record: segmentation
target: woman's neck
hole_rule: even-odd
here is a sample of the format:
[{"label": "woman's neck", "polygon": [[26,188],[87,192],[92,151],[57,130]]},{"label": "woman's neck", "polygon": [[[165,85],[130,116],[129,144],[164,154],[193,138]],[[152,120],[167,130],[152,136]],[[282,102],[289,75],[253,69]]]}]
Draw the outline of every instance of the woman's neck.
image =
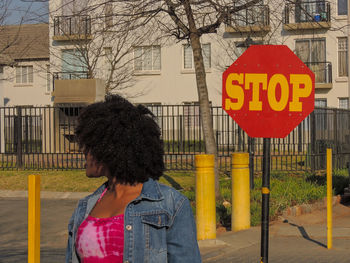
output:
[{"label": "woman's neck", "polygon": [[123,184],[117,183],[114,181],[113,180],[111,184],[109,181],[109,188],[108,192],[109,192],[114,195],[115,198],[121,198],[124,196],[130,196],[130,195],[134,196],[136,195],[137,196],[141,194],[142,189],[143,185],[142,183],[138,183],[133,185],[127,184]]}]

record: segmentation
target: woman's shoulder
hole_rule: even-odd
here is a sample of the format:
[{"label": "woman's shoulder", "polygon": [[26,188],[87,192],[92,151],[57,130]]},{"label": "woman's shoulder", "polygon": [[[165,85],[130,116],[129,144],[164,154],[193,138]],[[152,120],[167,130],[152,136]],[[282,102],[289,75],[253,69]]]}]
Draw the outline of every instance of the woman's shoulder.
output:
[{"label": "woman's shoulder", "polygon": [[159,182],[157,182],[159,186],[160,191],[163,197],[164,202],[173,207],[175,210],[184,203],[189,202],[188,198],[182,193],[178,190],[172,187]]},{"label": "woman's shoulder", "polygon": [[162,192],[162,194],[166,195],[170,195],[176,198],[176,197],[178,198],[185,197],[180,191],[171,186],[166,185],[157,181],[158,184],[161,192]]}]

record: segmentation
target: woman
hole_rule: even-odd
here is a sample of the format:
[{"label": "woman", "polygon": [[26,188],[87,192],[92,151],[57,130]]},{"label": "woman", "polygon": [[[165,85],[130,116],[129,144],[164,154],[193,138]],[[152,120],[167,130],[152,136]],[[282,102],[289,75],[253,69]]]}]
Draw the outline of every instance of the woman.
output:
[{"label": "woman", "polygon": [[196,239],[196,231],[193,215],[188,199],[175,190],[157,182],[164,169],[163,158],[163,146],[160,137],[160,129],[154,120],[151,112],[146,108],[140,105],[136,107],[126,100],[119,96],[114,95],[106,98],[105,102],[101,102],[93,104],[84,109],[79,117],[76,132],[77,140],[86,157],[86,175],[90,178],[105,176],[108,180],[92,194],[79,201],[78,205],[69,222],[68,229],[69,233],[66,257],[66,262],[81,263],[133,262],[137,263],[146,262],[154,263],[161,262],[201,262],[200,255]]}]

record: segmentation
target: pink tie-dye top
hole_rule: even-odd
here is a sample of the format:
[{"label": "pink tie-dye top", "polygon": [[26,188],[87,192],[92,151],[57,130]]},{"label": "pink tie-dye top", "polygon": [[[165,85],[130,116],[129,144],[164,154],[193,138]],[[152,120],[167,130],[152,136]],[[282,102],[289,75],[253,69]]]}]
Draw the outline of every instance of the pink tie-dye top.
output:
[{"label": "pink tie-dye top", "polygon": [[[78,228],[76,242],[76,249],[82,263],[123,263],[124,234],[124,215],[119,215],[109,218],[96,218],[89,215]],[[105,189],[100,198],[100,200],[106,191]]]}]

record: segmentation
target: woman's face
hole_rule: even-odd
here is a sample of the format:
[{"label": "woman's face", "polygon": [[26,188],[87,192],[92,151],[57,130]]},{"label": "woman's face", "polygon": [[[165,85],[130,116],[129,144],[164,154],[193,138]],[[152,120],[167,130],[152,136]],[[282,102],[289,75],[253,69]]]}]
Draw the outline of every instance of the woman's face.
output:
[{"label": "woman's face", "polygon": [[90,178],[94,178],[103,176],[104,175],[103,171],[104,171],[103,167],[104,168],[102,164],[98,163],[92,155],[91,155],[89,151],[86,155],[85,153],[86,163],[86,176]]}]

